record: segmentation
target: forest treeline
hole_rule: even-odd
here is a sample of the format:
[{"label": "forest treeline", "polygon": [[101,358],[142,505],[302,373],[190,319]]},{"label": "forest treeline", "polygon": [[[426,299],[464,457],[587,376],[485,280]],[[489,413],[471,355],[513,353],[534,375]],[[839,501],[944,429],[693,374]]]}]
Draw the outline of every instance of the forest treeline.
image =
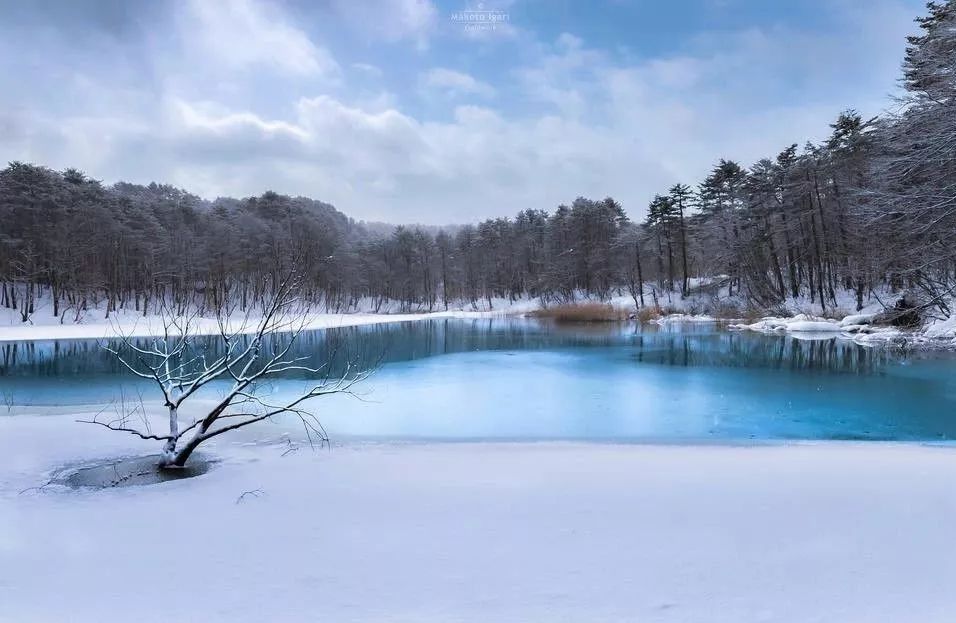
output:
[{"label": "forest treeline", "polygon": [[540,297],[545,301],[567,301],[582,295],[600,299],[628,292],[638,306],[662,304],[661,296],[686,296],[701,282],[719,285],[725,293],[754,306],[770,309],[791,297],[806,297],[825,308],[837,306],[838,293],[854,291],[859,307],[871,291],[905,290],[948,314],[956,270],[956,0],[929,3],[927,15],[917,18],[921,33],[909,38],[902,69],[903,95],[883,117],[867,119],[851,110],[838,115],[825,142],[785,146],[779,153],[748,166],[721,158],[706,178],[695,185],[676,184],[654,197],[642,222],[633,222],[615,199],[579,199],[550,211],[528,208],[515,216],[442,229],[402,226],[386,230],[348,218],[327,203],[269,192],[257,197],[208,201],[168,185],[103,184],[72,168],[61,172],[15,161],[0,172],[0,303],[28,320],[41,296],[56,315],[78,314],[91,307],[149,312],[165,304],[181,311],[194,304],[208,311],[234,305],[246,310],[266,299],[282,274],[294,263],[309,299],[332,310],[348,311],[363,301],[375,308],[396,303],[404,310],[441,309],[454,304],[492,304],[494,300]]}]

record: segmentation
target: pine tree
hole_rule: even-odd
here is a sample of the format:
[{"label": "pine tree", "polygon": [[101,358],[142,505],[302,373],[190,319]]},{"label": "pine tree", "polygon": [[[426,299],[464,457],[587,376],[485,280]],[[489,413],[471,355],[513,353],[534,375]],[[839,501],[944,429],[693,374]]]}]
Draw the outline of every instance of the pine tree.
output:
[{"label": "pine tree", "polygon": [[669,196],[673,205],[677,212],[680,241],[682,265],[682,288],[681,286],[682,297],[686,297],[689,289],[689,281],[687,251],[687,231],[685,219],[685,210],[688,209],[693,195],[690,187],[683,184],[676,184],[669,189]]}]

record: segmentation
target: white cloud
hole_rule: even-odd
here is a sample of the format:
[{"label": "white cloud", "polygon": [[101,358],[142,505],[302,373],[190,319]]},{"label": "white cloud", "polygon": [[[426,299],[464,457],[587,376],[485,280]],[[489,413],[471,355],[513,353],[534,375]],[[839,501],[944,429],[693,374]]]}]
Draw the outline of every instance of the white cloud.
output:
[{"label": "white cloud", "polygon": [[383,73],[381,69],[377,66],[372,64],[358,62],[352,64],[351,67],[362,74],[376,78],[382,77]]},{"label": "white cloud", "polygon": [[408,40],[414,42],[419,49],[425,51],[428,47],[430,38],[438,22],[438,10],[431,0],[331,0],[331,6],[334,16],[371,41],[395,42]]},{"label": "white cloud", "polygon": [[585,91],[594,89],[595,83],[595,70],[609,65],[610,61],[606,54],[597,50],[583,48],[581,39],[568,33],[564,33],[558,37],[554,46],[544,47],[537,63],[517,68],[514,72],[529,97],[538,102],[552,105],[565,116],[576,117],[583,114],[588,105],[585,99]]},{"label": "white cloud", "polygon": [[[888,0],[863,8],[850,7],[844,19],[825,32],[808,32],[786,27],[699,36],[685,43],[678,54],[625,60],[616,52],[597,48],[569,33],[548,44],[528,44],[515,71],[495,72],[491,85],[459,71],[438,67],[422,74],[412,88],[484,97],[484,106],[460,105],[468,100],[436,98],[423,102],[402,91],[394,72],[377,77],[375,70],[355,62],[337,86],[325,79],[339,72],[336,62],[274,6],[244,0],[219,13],[193,3],[201,19],[176,22],[179,30],[161,38],[198,46],[194,56],[174,46],[150,53],[149,77],[135,84],[127,71],[120,82],[110,58],[55,84],[70,106],[48,104],[48,90],[0,71],[0,131],[0,160],[31,160],[58,168],[75,165],[106,181],[171,182],[207,196],[257,194],[267,189],[328,200],[354,218],[440,223],[473,221],[530,207],[550,209],[579,195],[618,198],[634,217],[640,217],[649,197],[677,181],[695,183],[718,157],[732,157],[747,165],[792,143],[823,136],[840,109],[851,106],[875,113],[894,84],[910,16]],[[396,40],[416,42],[432,33],[428,19],[416,18],[390,25],[376,12],[378,23],[363,24],[369,34],[389,25]],[[0,40],[0,69],[13,67],[10,54],[18,45]],[[364,3],[343,3],[341,10],[364,16]],[[52,59],[69,58],[65,44],[48,55]],[[379,60],[363,47],[358,58]],[[434,14],[430,3],[421,15]]]},{"label": "white cloud", "polygon": [[550,208],[584,193],[603,197],[615,188],[614,180],[652,180],[664,173],[653,161],[641,162],[635,175],[628,148],[609,130],[599,130],[557,117],[546,116],[531,122],[510,121],[488,107],[458,106],[448,122],[424,122],[393,108],[373,112],[325,95],[298,101],[294,121],[267,120],[248,112],[226,110],[207,103],[173,102],[162,133],[170,137],[170,148],[177,157],[169,173],[171,181],[209,196],[257,194],[267,188],[329,200],[351,215],[364,218],[441,223],[472,221],[490,214],[509,214],[523,206],[534,205]]},{"label": "white cloud", "polygon": [[580,38],[568,32],[565,32],[560,34],[556,41],[558,47],[567,50],[579,50],[583,45],[583,40]]},{"label": "white cloud", "polygon": [[496,92],[492,86],[475,78],[469,74],[445,68],[434,68],[421,75],[420,84],[426,89],[439,91],[451,96],[458,96],[464,94],[472,94],[487,98],[493,97]]},{"label": "white cloud", "polygon": [[173,107],[178,114],[183,125],[191,131],[196,130],[224,136],[238,132],[243,133],[248,130],[265,135],[285,135],[291,138],[304,139],[307,135],[302,129],[292,124],[282,121],[264,121],[254,114],[247,112],[234,113],[217,104],[206,102],[191,103],[178,99],[171,101]]},{"label": "white cloud", "polygon": [[[615,196],[638,218],[652,195],[677,181],[695,183],[719,157],[737,158],[746,166],[762,156],[771,156],[790,143],[824,136],[829,123],[844,106],[871,108],[883,101],[881,91],[870,89],[865,99],[853,101],[833,78],[860,72],[860,64],[880,63],[879,83],[892,86],[896,71],[894,59],[902,47],[902,26],[892,20],[871,24],[871,30],[895,34],[899,49],[808,61],[793,58],[786,51],[793,42],[830,50],[841,43],[827,36],[784,30],[767,33],[747,31],[717,40],[702,38],[681,55],[655,58],[624,64],[609,52],[589,47],[575,35],[564,34],[532,63],[513,73],[523,96],[547,105],[533,114],[517,116],[487,107],[457,106],[446,121],[430,121],[403,111],[392,99],[375,108],[329,95],[301,99],[295,107],[294,132],[298,144],[269,167],[269,185],[254,171],[243,180],[242,192],[255,192],[265,186],[324,198],[355,217],[438,223],[469,221],[494,214],[509,215],[527,205],[550,209],[579,195]],[[474,94],[491,93],[470,75],[438,67],[421,76],[422,86]],[[827,95],[793,103],[760,92],[761,85],[773,83],[783,71],[790,80]],[[264,145],[274,144],[279,123],[226,114],[216,127],[228,126],[242,119]],[[836,65],[822,70],[816,63]],[[211,170],[225,165],[209,163]]]},{"label": "white cloud", "polygon": [[240,68],[266,66],[293,74],[330,76],[340,71],[337,64],[328,51],[315,45],[304,32],[293,25],[272,5],[255,0],[231,0],[220,2],[205,0],[192,0],[185,5],[186,10],[183,16],[185,30],[195,32],[195,42],[205,54],[211,55],[214,61],[225,66]]}]

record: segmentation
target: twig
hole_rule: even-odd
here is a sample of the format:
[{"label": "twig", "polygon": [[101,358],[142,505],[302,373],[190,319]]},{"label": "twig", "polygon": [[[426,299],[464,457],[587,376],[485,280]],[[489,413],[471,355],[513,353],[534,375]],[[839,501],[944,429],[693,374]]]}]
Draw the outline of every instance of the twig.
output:
[{"label": "twig", "polygon": [[253,490],[245,491],[236,499],[236,504],[240,503],[247,497],[245,496],[250,496],[256,498],[258,498],[265,493],[262,489],[257,488]]}]

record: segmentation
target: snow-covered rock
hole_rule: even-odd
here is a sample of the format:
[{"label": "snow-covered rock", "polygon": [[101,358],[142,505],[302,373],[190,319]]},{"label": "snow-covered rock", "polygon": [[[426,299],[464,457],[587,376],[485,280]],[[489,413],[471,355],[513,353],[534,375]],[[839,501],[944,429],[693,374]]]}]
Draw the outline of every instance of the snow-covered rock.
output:
[{"label": "snow-covered rock", "polygon": [[652,323],[661,325],[675,323],[691,323],[695,322],[700,323],[709,323],[718,322],[715,317],[708,315],[701,315],[677,313],[678,314],[671,314],[651,321]]},{"label": "snow-covered rock", "polygon": [[860,314],[849,315],[843,318],[839,323],[841,327],[844,327],[856,325],[867,325],[871,324],[876,315],[875,313],[866,313]]},{"label": "snow-covered rock", "polygon": [[[831,339],[839,334],[860,332],[865,325],[860,323],[844,325],[834,321],[812,316],[805,314],[799,314],[790,318],[780,317],[767,317],[750,324],[745,323],[730,325],[730,329],[753,331],[767,333],[790,333],[805,339]],[[864,322],[869,320],[866,318],[856,318]]]},{"label": "snow-covered rock", "polygon": [[751,324],[733,324],[731,328],[742,330],[748,330],[762,332],[811,332],[815,333],[826,332],[842,332],[840,325],[834,322],[802,314],[790,318],[768,317]]},{"label": "snow-covered rock", "polygon": [[790,319],[775,317],[766,317],[754,323],[741,323],[728,325],[730,329],[743,330],[748,330],[762,332],[766,332],[785,331],[787,322]]},{"label": "snow-covered rock", "polygon": [[956,313],[948,318],[935,320],[928,325],[924,332],[924,336],[932,338],[956,338]]},{"label": "snow-covered rock", "polygon": [[[857,332],[846,335],[858,344],[866,346],[874,346],[896,341],[903,338],[903,333],[898,329],[890,327],[861,326]],[[912,341],[920,340],[924,338],[915,338]]]},{"label": "snow-covered rock", "polygon": [[794,321],[786,324],[786,330],[789,332],[838,332],[842,331],[840,325],[832,321],[818,320],[804,320],[800,321]]}]

